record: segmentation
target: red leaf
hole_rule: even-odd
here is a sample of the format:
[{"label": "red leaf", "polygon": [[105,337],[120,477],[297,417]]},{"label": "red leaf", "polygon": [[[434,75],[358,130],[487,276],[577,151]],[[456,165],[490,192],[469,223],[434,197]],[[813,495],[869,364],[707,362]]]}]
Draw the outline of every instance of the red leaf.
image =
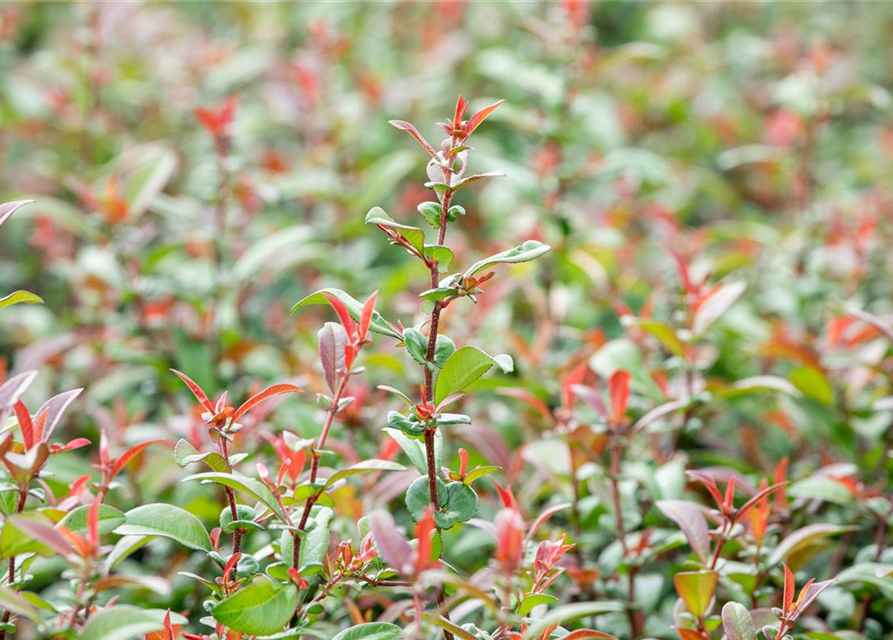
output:
[{"label": "red leaf", "polygon": [[129,448],[119,457],[115,461],[111,469],[110,480],[115,478],[131,460],[149,446],[165,442],[164,440],[156,439],[137,444]]},{"label": "red leaf", "polygon": [[784,581],[783,610],[786,614],[790,609],[794,598],[795,582],[793,574],[787,564],[783,564],[784,572]]},{"label": "red leaf", "polygon": [[435,529],[435,525],[433,513],[433,507],[429,505],[424,514],[417,524],[415,533],[417,540],[415,567],[417,573],[421,572],[432,565],[431,553],[432,547],[432,539]]},{"label": "red leaf", "polygon": [[612,408],[613,412],[611,421],[615,424],[621,423],[626,412],[628,404],[629,396],[630,375],[627,371],[617,370],[611,377],[609,385]]},{"label": "red leaf", "polygon": [[289,384],[277,384],[269,387],[251,397],[245,402],[233,413],[232,420],[234,422],[251,409],[273,396],[288,393],[300,393],[304,390],[297,386]]},{"label": "red leaf", "polygon": [[510,487],[504,489],[497,481],[491,480],[496,488],[497,492],[504,507],[508,509],[516,509],[516,502]]},{"label": "red leaf", "polygon": [[355,333],[355,323],[351,317],[345,305],[335,297],[326,295],[326,297],[338,316],[341,323],[349,337],[352,338]]},{"label": "red leaf", "polygon": [[506,100],[499,100],[499,101],[473,114],[469,119],[466,132],[466,138],[471,135],[482,122],[497,108]]},{"label": "red leaf", "polygon": [[690,470],[685,473],[690,477],[694,478],[701,482],[708,490],[714,499],[718,507],[723,506],[724,498],[713,478],[702,472],[694,470]]},{"label": "red leaf", "polygon": [[201,405],[210,413],[215,413],[214,406],[206,394],[197,383],[196,383],[187,375],[175,369],[169,369],[187,385]]},{"label": "red leaf", "polygon": [[373,313],[378,292],[376,289],[370,296],[365,303],[362,310],[360,321],[359,336],[360,340],[365,339],[368,333]]},{"label": "red leaf", "polygon": [[19,400],[13,406],[15,414],[19,424],[23,439],[23,442],[26,450],[30,450],[34,444],[34,430],[32,420],[25,405]]},{"label": "red leaf", "polygon": [[392,120],[388,123],[396,128],[405,131],[411,135],[432,157],[436,158],[437,155],[434,149],[424,138],[418,131],[415,126],[408,122],[400,120]]},{"label": "red leaf", "polygon": [[617,640],[616,636],[602,632],[589,629],[583,629],[575,631],[563,636],[563,640],[588,640],[592,639],[609,640]]},{"label": "red leaf", "polygon": [[737,523],[741,521],[761,500],[766,498],[768,494],[788,484],[786,480],[785,482],[774,484],[770,486],[761,488],[758,493],[751,498],[736,512],[735,521]]},{"label": "red leaf", "polygon": [[74,450],[75,449],[90,445],[91,441],[86,438],[76,438],[63,445],[55,444],[51,445],[51,453],[57,453]]},{"label": "red leaf", "polygon": [[101,502],[101,494],[98,494],[91,505],[88,514],[88,525],[89,539],[95,549],[99,544],[99,537],[98,522],[99,510]]}]

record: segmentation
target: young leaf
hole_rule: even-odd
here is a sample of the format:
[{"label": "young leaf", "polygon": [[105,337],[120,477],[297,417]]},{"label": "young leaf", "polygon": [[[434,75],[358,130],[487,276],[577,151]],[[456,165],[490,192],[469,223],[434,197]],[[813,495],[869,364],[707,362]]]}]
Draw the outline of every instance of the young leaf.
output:
[{"label": "young leaf", "polygon": [[608,601],[600,601],[596,602],[582,602],[564,605],[558,607],[550,611],[546,615],[532,623],[522,637],[528,639],[538,637],[547,629],[555,625],[563,624],[580,618],[594,616],[623,611],[623,606],[620,602]]},{"label": "young leaf", "polygon": [[493,265],[501,263],[520,263],[536,259],[550,250],[550,246],[534,240],[528,240],[522,244],[506,251],[494,255],[475,263],[465,272],[464,277],[469,277]]},{"label": "young leaf", "polygon": [[398,640],[401,636],[402,632],[401,628],[394,624],[383,622],[371,622],[352,626],[343,630],[335,636],[332,640]]},{"label": "young leaf", "polygon": [[22,303],[31,304],[43,304],[44,301],[38,296],[27,291],[19,290],[0,299],[0,308]]},{"label": "young leaf", "polygon": [[[410,460],[413,465],[423,476],[427,474],[427,461],[424,443],[418,439],[408,436],[401,431],[393,428],[386,428],[382,430],[387,433],[390,437],[394,439]],[[435,449],[435,465],[439,470],[443,463],[442,436],[439,430],[434,435]]]},{"label": "young leaf", "polygon": [[33,203],[33,200],[21,200],[19,201],[14,201],[0,204],[0,226],[2,226],[18,209],[27,204]]},{"label": "young leaf", "polygon": [[360,462],[351,466],[338,471],[325,481],[324,488],[328,488],[338,481],[355,475],[383,471],[405,471],[406,469],[403,465],[387,460],[372,459]]},{"label": "young leaf", "polygon": [[399,531],[393,518],[388,512],[379,510],[369,515],[369,523],[375,545],[385,562],[401,574],[408,575],[412,573],[412,560],[414,556],[412,548],[404,535]]},{"label": "young leaf", "polygon": [[302,393],[303,389],[295,385],[289,384],[275,384],[254,395],[242,404],[232,415],[232,421],[235,422],[243,415],[250,410],[273,396],[289,393]]},{"label": "young leaf", "polygon": [[342,325],[327,321],[318,332],[319,355],[325,378],[330,390],[334,393],[337,387],[337,372],[345,370],[345,346],[348,340],[346,333]]},{"label": "young leaf", "polygon": [[271,491],[260,481],[250,478],[229,473],[210,472],[190,476],[182,480],[184,482],[192,480],[198,480],[202,482],[211,482],[230,487],[251,496],[263,504],[279,517],[282,522],[286,520],[285,515]]},{"label": "young leaf", "polygon": [[[135,606],[127,605],[113,605],[105,608],[91,617],[78,636],[79,640],[131,640],[136,637],[158,631],[165,629],[164,620],[168,612],[157,609],[141,609]],[[172,623],[179,625],[187,624],[187,620],[183,616],[176,614],[170,614]]]},{"label": "young leaf", "polygon": [[655,504],[664,514],[678,525],[685,535],[693,552],[700,558],[702,562],[707,562],[710,555],[710,542],[708,526],[703,514],[695,505],[679,500],[660,500]]},{"label": "young leaf", "polygon": [[495,363],[493,358],[478,348],[471,346],[466,346],[456,351],[444,364],[437,378],[435,386],[435,404],[438,404],[448,396],[462,390],[486,373]]},{"label": "young leaf", "polygon": [[[110,505],[100,504],[98,514],[98,529],[100,534],[106,534],[112,532],[119,526],[126,522],[126,517],[124,513]],[[83,505],[74,509],[70,512],[59,522],[59,526],[64,527],[77,534],[83,535],[87,532],[88,526],[88,515],[91,505]]]},{"label": "young leaf", "polygon": [[755,640],[756,634],[754,623],[750,613],[744,606],[736,602],[727,602],[722,609],[722,617],[723,629],[728,640]]},{"label": "young leaf", "polygon": [[724,284],[717,290],[711,293],[699,306],[695,314],[693,322],[693,332],[696,337],[702,335],[710,325],[725,313],[743,293],[746,287],[745,283],[741,281]]},{"label": "young leaf", "polygon": [[434,149],[418,131],[416,127],[410,123],[402,120],[390,120],[389,123],[396,128],[405,131],[411,135],[432,157],[436,159],[437,155]]},{"label": "young leaf", "polygon": [[719,577],[718,573],[711,571],[701,571],[697,572],[679,572],[674,577],[674,584],[679,595],[683,600],[691,613],[698,618],[703,617],[708,611],[714,598]]},{"label": "young leaf", "polygon": [[382,209],[376,206],[371,209],[367,214],[365,220],[365,224],[373,224],[391,229],[402,235],[411,246],[417,250],[420,254],[424,254],[425,248],[424,242],[425,238],[423,230],[417,227],[403,224],[397,222],[393,219]]},{"label": "young leaf", "polygon": [[[307,305],[316,304],[330,304],[326,296],[332,296],[343,303],[354,320],[360,322],[364,305],[342,290],[334,288],[325,288],[305,297],[293,306],[289,313],[293,313],[298,309]],[[403,336],[399,331],[384,319],[376,309],[372,314],[370,328],[374,332],[402,340]]]},{"label": "young leaf", "polygon": [[198,462],[203,462],[214,471],[225,473],[231,473],[231,467],[219,453],[215,452],[199,453],[186,439],[180,439],[177,443],[174,450],[174,458],[178,465],[182,468],[190,464]]},{"label": "young leaf", "polygon": [[298,593],[294,585],[277,582],[263,576],[256,576],[252,582],[240,589],[213,608],[211,612],[214,619],[231,629],[253,635],[263,635],[272,634],[280,630],[289,622],[295,611],[298,599]]},{"label": "young leaf", "polygon": [[115,529],[115,533],[122,535],[149,535],[166,537],[176,541],[189,548],[201,551],[212,551],[212,546],[209,536],[202,522],[194,515],[176,506],[162,503],[139,506],[125,513],[126,522]]}]

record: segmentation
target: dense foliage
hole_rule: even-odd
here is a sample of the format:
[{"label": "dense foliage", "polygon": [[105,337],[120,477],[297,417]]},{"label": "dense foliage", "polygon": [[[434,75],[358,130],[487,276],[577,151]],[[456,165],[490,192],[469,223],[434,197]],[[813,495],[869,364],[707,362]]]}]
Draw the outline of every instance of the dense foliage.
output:
[{"label": "dense foliage", "polygon": [[0,369],[0,638],[249,640],[255,638],[507,640],[680,638],[686,640],[880,639],[893,633],[893,458],[893,182],[893,77],[887,36],[893,29],[893,7],[880,3],[440,2],[375,3],[7,3],[0,10]]}]

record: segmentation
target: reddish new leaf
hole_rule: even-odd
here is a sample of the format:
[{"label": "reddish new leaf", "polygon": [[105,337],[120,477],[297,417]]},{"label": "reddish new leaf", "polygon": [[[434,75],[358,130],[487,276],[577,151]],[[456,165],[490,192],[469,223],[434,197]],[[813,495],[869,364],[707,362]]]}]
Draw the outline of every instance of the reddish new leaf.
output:
[{"label": "reddish new leaf", "polygon": [[248,411],[270,398],[274,396],[289,393],[300,393],[304,390],[296,385],[286,384],[283,383],[270,386],[247,400],[233,413],[232,421],[235,422]]},{"label": "reddish new leaf", "polygon": [[208,412],[215,413],[214,406],[206,394],[197,383],[196,383],[188,376],[186,374],[174,369],[169,369],[185,383],[199,402]]},{"label": "reddish new leaf", "polygon": [[470,117],[468,121],[466,133],[466,138],[472,134],[495,109],[497,109],[506,100],[499,100],[499,101],[477,112]]},{"label": "reddish new leaf", "polygon": [[375,511],[369,517],[369,522],[375,545],[380,555],[390,566],[403,575],[407,576],[412,574],[412,566],[413,551],[408,541],[398,529],[392,516],[384,511]]},{"label": "reddish new leaf", "polygon": [[437,155],[434,149],[424,138],[418,131],[415,126],[408,122],[401,120],[390,120],[389,123],[396,128],[405,131],[411,135],[432,157],[436,158]]},{"label": "reddish new leaf", "polygon": [[609,385],[612,408],[612,414],[611,421],[615,424],[619,424],[622,422],[627,409],[630,391],[630,374],[626,371],[618,370],[611,376]]},{"label": "reddish new leaf", "polygon": [[115,478],[133,458],[139,454],[148,447],[155,444],[165,443],[165,441],[160,439],[156,439],[134,445],[129,448],[116,459],[111,469],[110,480]]},{"label": "reddish new leaf", "polygon": [[786,563],[783,565],[784,573],[783,604],[782,610],[787,613],[790,609],[793,602],[795,586],[795,582],[793,574]]},{"label": "reddish new leaf", "polygon": [[34,444],[34,429],[31,417],[25,405],[19,400],[13,406],[16,417],[22,434],[24,446],[26,450],[32,449]]}]

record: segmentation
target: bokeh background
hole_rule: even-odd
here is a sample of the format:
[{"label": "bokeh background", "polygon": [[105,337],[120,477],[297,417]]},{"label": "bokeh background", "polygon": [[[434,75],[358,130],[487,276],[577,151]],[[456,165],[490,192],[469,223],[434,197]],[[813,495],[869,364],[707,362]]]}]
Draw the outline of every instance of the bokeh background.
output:
[{"label": "bokeh background", "polygon": [[[387,120],[410,119],[432,141],[461,93],[476,107],[507,100],[474,136],[473,170],[507,173],[456,196],[469,213],[452,235],[459,265],[534,237],[554,247],[547,258],[489,283],[477,307],[449,308],[443,327],[459,345],[473,335],[488,352],[513,354],[518,372],[479,384],[473,425],[456,436],[480,460],[504,466],[503,479],[532,506],[552,492],[568,495],[566,455],[550,455],[550,423],[535,404],[561,408],[562,379],[594,354],[633,371],[636,407],[645,410],[664,397],[651,373],[679,371],[653,336],[628,331],[618,318],[629,310],[671,323],[679,318],[679,275],[668,247],[682,255],[698,277],[746,281],[745,296],[720,320],[702,354],[707,388],[719,389],[748,376],[770,374],[789,380],[801,394],[734,398],[701,413],[679,443],[694,465],[725,465],[749,473],[768,473],[782,456],[791,457],[791,477],[805,477],[824,463],[850,464],[887,445],[890,410],[875,401],[889,395],[891,362],[881,341],[847,342],[845,310],[859,307],[883,316],[891,310],[893,146],[893,4],[881,2],[567,2],[152,2],[4,3],[0,8],[0,192],[5,200],[33,198],[0,233],[0,285],[37,292],[47,304],[15,307],[0,314],[0,376],[37,367],[42,373],[28,397],[85,386],[63,429],[94,438],[103,427],[118,445],[155,435],[178,436],[190,429],[190,398],[167,368],[183,369],[208,390],[242,394],[264,382],[293,378],[313,392],[324,388],[316,362],[316,330],[331,312],[320,307],[287,314],[294,302],[324,286],[338,286],[360,299],[379,288],[379,309],[408,326],[420,322],[417,294],[427,287],[425,270],[362,222],[369,207],[381,205],[396,219],[416,224],[415,205],[426,198],[425,153]],[[374,388],[380,382],[418,385],[416,367],[381,338],[364,359],[368,372],[339,431],[352,448],[375,454],[386,401]],[[183,484],[168,451],[157,451],[136,471],[127,496],[161,495],[213,521],[219,510],[198,487]],[[216,109],[236,97],[231,147],[222,162],[195,109]],[[319,411],[309,398],[288,400],[269,420],[309,437],[319,431]],[[611,536],[596,525],[606,514],[595,491],[584,504],[582,532],[592,564]],[[452,561],[471,570],[487,558],[486,535],[466,528],[451,547]],[[92,452],[59,457],[51,482],[59,490],[90,467]],[[174,590],[143,598],[197,608],[193,590],[173,577]],[[359,512],[383,496],[342,495],[341,513]],[[656,577],[652,606],[667,613],[673,586]]]}]

